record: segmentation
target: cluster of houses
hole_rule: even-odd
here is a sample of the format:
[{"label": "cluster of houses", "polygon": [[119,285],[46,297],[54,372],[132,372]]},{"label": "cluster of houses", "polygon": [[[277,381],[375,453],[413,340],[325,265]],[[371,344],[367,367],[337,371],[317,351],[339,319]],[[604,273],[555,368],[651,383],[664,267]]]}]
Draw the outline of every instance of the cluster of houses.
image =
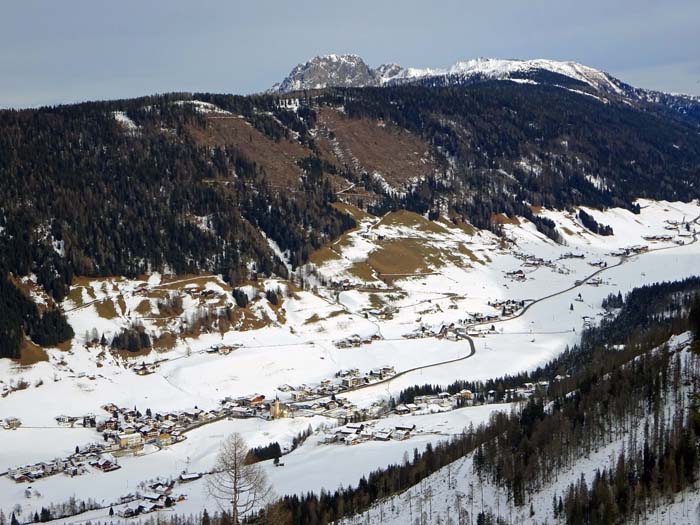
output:
[{"label": "cluster of houses", "polygon": [[618,257],[627,257],[639,254],[648,251],[648,246],[644,245],[634,245],[636,246],[625,247],[610,253],[611,256]]},{"label": "cluster of houses", "polygon": [[445,323],[435,326],[429,326],[422,324],[416,329],[408,333],[403,335],[403,338],[411,339],[431,337],[444,338],[448,340],[455,341],[469,337],[479,337],[484,335],[490,331],[471,328],[467,325],[474,323],[482,324],[494,321],[499,319],[499,315],[491,314],[474,313],[468,314],[467,318],[459,320],[457,323]]},{"label": "cluster of houses", "polygon": [[562,254],[559,259],[584,259],[585,255],[581,253],[578,253],[569,252]]},{"label": "cluster of houses", "polygon": [[647,241],[654,241],[667,242],[672,240],[674,236],[666,234],[662,234],[660,235],[653,235],[643,236],[642,238]]},{"label": "cluster of houses", "polygon": [[[129,504],[121,508],[116,512],[117,516],[124,518],[133,518],[143,514],[154,512],[175,506],[177,503],[185,500],[185,496],[172,494],[176,482],[172,480],[168,482],[159,482],[151,483],[144,492],[138,495],[131,494],[123,497],[120,502],[122,504],[126,503]],[[190,480],[183,480],[184,473],[178,481],[183,482]],[[195,479],[199,479],[200,475],[194,473]]]},{"label": "cluster of houses", "polygon": [[279,98],[276,103],[276,105],[279,109],[291,111],[297,111],[300,105],[305,105],[306,100],[297,98]]},{"label": "cluster of houses", "polygon": [[[537,382],[527,382],[519,387],[506,389],[500,394],[493,389],[479,394],[466,389],[453,394],[442,392],[432,395],[421,395],[415,396],[413,403],[403,403],[394,407],[393,412],[399,415],[421,415],[429,413],[447,411],[462,407],[485,404],[516,401],[526,399],[537,393],[546,393],[550,383],[544,380]],[[557,376],[554,380],[561,380],[564,376]]]},{"label": "cluster of houses", "polygon": [[97,420],[96,416],[92,414],[81,416],[72,416],[64,415],[56,416],[55,419],[59,426],[74,427],[76,424],[85,428],[95,428],[97,425]]},{"label": "cluster of houses", "polygon": [[525,273],[523,269],[519,269],[517,270],[508,272],[507,271],[505,275],[511,279],[513,281],[520,282],[524,282],[527,278]]},{"label": "cluster of houses", "polygon": [[522,266],[528,268],[537,268],[545,266],[547,267],[554,268],[555,264],[553,261],[544,259],[531,254],[528,254],[520,252],[516,252],[512,254],[516,258],[522,261]]},{"label": "cluster of houses", "polygon": [[75,453],[65,458],[59,458],[49,461],[11,468],[5,473],[9,478],[18,483],[32,482],[36,480],[61,473],[71,477],[83,474],[88,471],[88,466],[103,472],[111,472],[120,468],[116,460],[109,454],[105,454],[106,448],[103,444],[92,444],[81,449],[77,449]]},{"label": "cluster of houses", "polygon": [[2,427],[7,430],[15,430],[22,426],[20,425],[22,424],[20,419],[16,417],[8,417],[4,419],[2,423]]},{"label": "cluster of houses", "polygon": [[592,286],[599,286],[603,284],[605,284],[602,278],[597,277],[592,279],[584,280],[576,280],[575,283],[576,286],[586,283],[585,284]]},{"label": "cluster of houses", "polygon": [[416,430],[416,425],[398,425],[391,428],[376,428],[371,425],[363,423],[348,423],[325,435],[321,441],[325,444],[333,444],[354,445],[369,441],[386,441],[395,440],[399,441],[409,439]]},{"label": "cluster of houses", "polygon": [[138,375],[148,375],[154,373],[158,368],[158,363],[149,363],[141,362],[140,364],[133,366],[132,370]]},{"label": "cluster of houses", "polygon": [[190,297],[197,298],[199,297],[207,299],[209,298],[213,298],[219,295],[218,291],[208,288],[204,288],[199,286],[195,284],[189,284],[184,287],[184,292],[190,296]]},{"label": "cluster of houses", "polygon": [[215,344],[209,347],[205,351],[206,353],[211,354],[227,355],[234,350],[242,347],[242,344],[238,343],[226,345],[222,344]]},{"label": "cluster of houses", "polygon": [[289,392],[293,402],[301,402],[320,398],[337,394],[390,378],[396,375],[395,367],[390,365],[386,365],[369,370],[371,371],[362,374],[359,369],[355,368],[338,371],[333,379],[325,378],[319,384],[311,386],[304,384],[299,386],[283,385],[277,388],[283,392]]},{"label": "cluster of houses", "polygon": [[361,336],[357,334],[353,334],[345,338],[337,340],[334,343],[337,348],[345,348],[358,347],[364,344],[370,344],[374,341],[382,338],[378,334],[374,334],[370,336]]},{"label": "cluster of houses", "polygon": [[101,407],[111,415],[97,424],[96,428],[102,435],[109,451],[139,449],[146,444],[154,444],[159,447],[166,446],[185,440],[185,432],[211,421],[221,419],[230,415],[223,408],[207,411],[197,408],[180,411],[151,413],[150,409],[144,414],[133,408],[119,407],[111,403]]},{"label": "cluster of houses", "polygon": [[488,305],[497,310],[501,310],[501,316],[504,317],[512,315],[516,312],[521,309],[525,306],[525,300],[518,300],[508,299],[505,300],[488,301]]},{"label": "cluster of houses", "polygon": [[373,308],[365,311],[365,316],[367,319],[370,315],[383,320],[387,320],[392,319],[394,315],[398,312],[398,308],[394,306],[390,305],[386,305],[381,308]]}]

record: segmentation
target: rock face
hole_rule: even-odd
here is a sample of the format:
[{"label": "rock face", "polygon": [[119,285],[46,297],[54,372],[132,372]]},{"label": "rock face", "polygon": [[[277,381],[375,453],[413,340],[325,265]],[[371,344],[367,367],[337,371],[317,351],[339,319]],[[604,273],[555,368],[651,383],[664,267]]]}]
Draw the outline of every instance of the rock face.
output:
[{"label": "rock face", "polygon": [[315,57],[302,64],[297,65],[283,81],[274,85],[268,92],[277,93],[332,87],[357,87],[386,86],[417,83],[427,86],[453,86],[466,85],[489,80],[507,80],[524,83],[545,84],[584,90],[591,94],[620,99],[642,104],[654,104],[662,106],[673,112],[696,122],[700,121],[700,98],[684,95],[675,95],[633,87],[605,72],[571,61],[558,61],[541,59],[527,60],[483,58],[460,61],[447,68],[408,68],[395,64],[384,64],[372,69],[360,56],[349,54],[343,55],[332,54]]},{"label": "rock face", "polygon": [[375,73],[358,55],[332,55],[318,56],[302,64],[297,65],[281,83],[275,85],[270,91],[282,93],[292,91],[308,89],[317,89],[327,87],[363,87],[377,84]]}]

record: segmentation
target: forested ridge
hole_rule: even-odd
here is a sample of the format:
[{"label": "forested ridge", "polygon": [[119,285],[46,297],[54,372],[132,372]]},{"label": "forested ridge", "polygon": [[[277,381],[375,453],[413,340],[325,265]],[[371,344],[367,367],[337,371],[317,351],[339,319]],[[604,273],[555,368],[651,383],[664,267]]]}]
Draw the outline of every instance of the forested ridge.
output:
[{"label": "forested ridge", "polygon": [[405,197],[387,196],[380,208],[409,207],[428,209],[442,199],[448,200],[455,211],[465,213],[476,226],[487,227],[492,213],[522,213],[524,203],[560,208],[580,204],[596,207],[619,206],[634,210],[633,200],[640,197],[685,201],[700,195],[700,140],[696,125],[679,122],[656,113],[644,112],[624,104],[604,103],[593,97],[552,86],[490,81],[459,87],[421,86],[330,90],[321,100],[330,105],[342,105],[347,115],[388,121],[423,136],[451,168],[449,177],[423,180]]},{"label": "forested ridge", "polygon": [[[287,269],[273,252],[260,232],[276,242],[295,266],[307,260],[309,253],[354,224],[351,218],[329,206],[335,198],[322,172],[311,170],[298,180],[298,193],[274,191],[261,167],[232,148],[205,148],[196,144],[186,132],[186,126],[207,127],[206,119],[188,104],[174,104],[175,95],[119,102],[93,103],[35,110],[0,111],[0,271],[3,281],[9,272],[19,276],[35,273],[38,281],[57,302],[64,299],[74,275],[100,276],[117,275],[134,276],[152,271],[214,272],[233,282],[249,277],[251,266],[257,274],[286,276]],[[274,136],[282,127],[268,116],[256,117],[243,97],[229,97],[227,106],[251,114],[251,124]],[[121,110],[138,126],[138,131],[124,131],[112,113]],[[0,313],[12,325],[2,331],[13,336],[21,328],[4,309]],[[17,347],[3,348],[3,356],[17,356]],[[303,117],[298,117],[296,127],[303,132]],[[201,218],[206,218],[207,227],[202,227]]]},{"label": "forested ridge", "polygon": [[[345,178],[366,196],[356,202],[375,214],[402,208],[436,217],[443,212],[461,217],[478,227],[498,230],[492,219],[497,212],[527,217],[552,240],[561,240],[555,224],[531,211],[537,204],[561,209],[581,204],[594,207],[621,206],[636,212],[635,197],[684,201],[699,196],[700,136],[693,125],[617,103],[605,102],[557,87],[496,81],[464,86],[403,86],[357,89],[332,89],[291,95],[298,104],[291,111],[279,95],[242,96],[182,93],[25,110],[0,110],[0,279],[31,274],[57,303],[67,295],[74,276],[138,275],[154,271],[181,273],[214,272],[234,283],[256,274],[287,276],[288,270],[267,241],[272,240],[285,254],[292,269],[307,261],[310,253],[355,225],[350,217],[331,206]],[[427,143],[434,171],[394,189],[384,187],[365,167],[331,155],[318,143],[327,131],[319,128],[318,111],[329,108],[351,119],[365,119],[372,126],[386,121]],[[244,126],[233,144],[215,125],[199,104],[214,104],[214,117],[240,120]],[[16,333],[30,331],[5,311],[2,334],[14,342]],[[17,356],[17,345],[9,344],[0,356]],[[246,140],[268,144],[242,152]],[[286,179],[275,171],[283,160],[287,165]],[[272,161],[255,156],[271,154]],[[603,224],[597,231],[608,233]]]}]

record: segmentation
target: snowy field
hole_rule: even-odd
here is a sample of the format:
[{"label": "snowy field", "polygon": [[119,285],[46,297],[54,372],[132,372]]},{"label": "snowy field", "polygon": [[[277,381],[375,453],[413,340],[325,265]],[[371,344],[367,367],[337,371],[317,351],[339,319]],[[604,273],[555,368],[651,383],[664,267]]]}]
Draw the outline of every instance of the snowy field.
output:
[{"label": "snowy field", "polygon": [[[183,316],[166,319],[156,304],[170,289],[198,284],[213,305],[225,301],[231,290],[219,279],[168,281],[156,274],[138,282],[121,279],[84,283],[80,297],[73,294],[63,305],[77,335],[70,350],[48,349],[48,359],[26,367],[6,360],[0,362],[0,387],[8,394],[0,399],[0,418],[15,416],[23,421],[19,430],[0,430],[0,470],[65,456],[79,446],[102,440],[92,429],[58,427],[54,417],[63,414],[108,416],[100,407],[107,403],[156,411],[216,408],[222,399],[258,393],[287,402],[289,394],[281,385],[314,385],[344,369],[356,368],[363,372],[390,364],[398,374],[394,379],[342,395],[360,408],[382,401],[417,383],[447,384],[457,380],[486,379],[537,367],[577,342],[585,323],[595,323],[602,315],[601,301],[611,293],[624,293],[639,285],[699,274],[700,243],[694,241],[699,204],[640,201],[641,213],[636,215],[624,210],[587,210],[599,223],[612,226],[615,235],[604,237],[587,232],[573,213],[543,210],[538,213],[555,221],[565,243],[556,245],[523,219],[504,224],[506,243],[489,232],[469,231],[445,221],[435,226],[417,219],[368,218],[335,245],[333,254],[317,265],[317,273],[327,281],[347,282],[340,294],[318,282],[315,290],[283,292],[282,314],[264,301],[264,290],[275,286],[285,291],[288,283],[272,280],[245,288],[253,303],[249,310],[262,321],[257,329],[235,329],[176,340],[171,348],[127,360],[97,346],[84,348],[85,336],[94,330],[108,337],[138,317],[152,335],[175,329],[185,315],[205,304],[185,293]],[[20,504],[24,518],[43,506],[63,503],[73,496],[109,506],[127,494],[140,491],[139,483],[158,478],[175,478],[182,472],[208,472],[222,439],[231,432],[240,432],[251,447],[277,442],[289,448],[294,437],[311,426],[314,433],[304,444],[283,458],[284,468],[264,464],[277,495],[353,485],[371,470],[401,461],[403,456],[487,419],[492,410],[509,410],[507,406],[490,405],[422,416],[391,416],[376,423],[389,427],[407,419],[424,429],[407,441],[369,442],[350,447],[322,444],[322,435],[339,422],[322,414],[269,421],[256,418],[214,422],[187,433],[187,440],[159,450],[146,449],[142,455],[119,457],[120,470],[104,474],[95,470],[72,478],[60,474],[33,482],[27,499],[26,486],[0,476],[0,508],[8,515]],[[411,275],[388,275],[387,240],[423,250],[425,263]],[[473,339],[476,354],[470,357],[469,341],[432,336],[410,339],[404,337],[422,327],[429,333],[459,322],[476,330],[496,329]],[[207,498],[203,480],[176,486],[175,492],[188,497],[177,505],[178,512],[199,512],[205,506],[217,509]],[[535,302],[525,310],[506,315],[488,303],[507,300]],[[335,343],[354,334],[379,339],[356,347],[339,348]],[[241,345],[228,355],[208,354],[204,350],[216,343]],[[139,376],[130,367],[141,362],[158,364],[154,374]],[[646,251],[621,257],[622,249],[644,246]],[[476,327],[474,319],[487,314],[496,317]],[[114,315],[105,315],[99,304],[112,303]],[[105,510],[87,513],[79,519],[97,519]],[[593,284],[575,285],[598,271]],[[389,309],[392,315],[380,315],[381,309]],[[22,382],[27,388],[14,390]]]}]

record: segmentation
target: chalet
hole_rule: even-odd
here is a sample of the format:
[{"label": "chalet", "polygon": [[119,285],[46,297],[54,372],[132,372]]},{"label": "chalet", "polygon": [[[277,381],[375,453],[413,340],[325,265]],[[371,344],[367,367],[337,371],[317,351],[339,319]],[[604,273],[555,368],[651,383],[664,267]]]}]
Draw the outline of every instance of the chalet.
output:
[{"label": "chalet", "polygon": [[201,474],[197,473],[188,473],[184,472],[179,476],[179,480],[182,484],[183,483],[189,482],[197,480],[201,478]]},{"label": "chalet", "polygon": [[156,502],[158,502],[164,500],[164,495],[162,494],[157,493],[153,492],[147,492],[141,495],[142,499],[151,503]]},{"label": "chalet", "polygon": [[9,417],[4,420],[3,425],[4,428],[10,430],[14,430],[18,429],[21,425],[21,421],[19,418],[13,417]]},{"label": "chalet", "polygon": [[70,416],[64,415],[60,415],[55,417],[55,419],[58,425],[68,425],[73,423],[77,419]]},{"label": "chalet", "polygon": [[241,399],[242,405],[245,406],[257,406],[262,404],[265,400],[265,396],[261,394],[254,394],[254,395]]},{"label": "chalet", "polygon": [[355,434],[349,434],[351,435],[346,435],[341,438],[342,442],[346,445],[350,445],[348,446],[354,445],[360,442],[361,440],[359,435]]},{"label": "chalet", "polygon": [[292,401],[302,401],[306,399],[310,396],[310,392],[305,391],[301,390],[303,391],[294,391],[290,394]]},{"label": "chalet", "polygon": [[386,431],[379,431],[375,432],[374,436],[373,436],[375,440],[382,441],[388,441],[392,438],[392,433],[391,429]]},{"label": "chalet", "polygon": [[347,377],[343,378],[341,383],[343,387],[348,388],[355,388],[364,385],[366,382],[364,378],[360,377],[353,376],[351,377]]},{"label": "chalet", "polygon": [[397,414],[402,415],[404,415],[410,413],[410,409],[404,404],[401,404],[396,406],[394,410]]},{"label": "chalet", "polygon": [[169,433],[161,433],[156,439],[157,443],[161,446],[167,446],[172,444],[173,442],[173,438],[171,434]]},{"label": "chalet", "polygon": [[137,506],[133,507],[126,507],[117,511],[117,516],[124,518],[131,518],[138,515],[141,512],[142,508],[141,506]]},{"label": "chalet", "polygon": [[139,433],[123,433],[118,436],[118,443],[121,448],[130,448],[139,446],[143,445],[144,441],[142,435]]},{"label": "chalet", "polygon": [[91,463],[91,465],[100,470],[104,472],[110,472],[121,468],[116,462],[110,459],[106,458],[102,458],[98,460]]},{"label": "chalet", "polygon": [[465,400],[469,400],[473,399],[473,394],[470,390],[466,389],[464,389],[459,392],[459,396],[463,399]]},{"label": "chalet", "polygon": [[321,440],[323,444],[331,444],[337,442],[339,438],[339,434],[325,434]]},{"label": "chalet", "polygon": [[254,415],[252,410],[250,408],[242,407],[232,407],[229,411],[229,418],[244,418],[251,417]]},{"label": "chalet", "polygon": [[399,441],[410,439],[410,435],[411,437],[410,431],[406,430],[394,430],[391,435],[392,439]]}]

